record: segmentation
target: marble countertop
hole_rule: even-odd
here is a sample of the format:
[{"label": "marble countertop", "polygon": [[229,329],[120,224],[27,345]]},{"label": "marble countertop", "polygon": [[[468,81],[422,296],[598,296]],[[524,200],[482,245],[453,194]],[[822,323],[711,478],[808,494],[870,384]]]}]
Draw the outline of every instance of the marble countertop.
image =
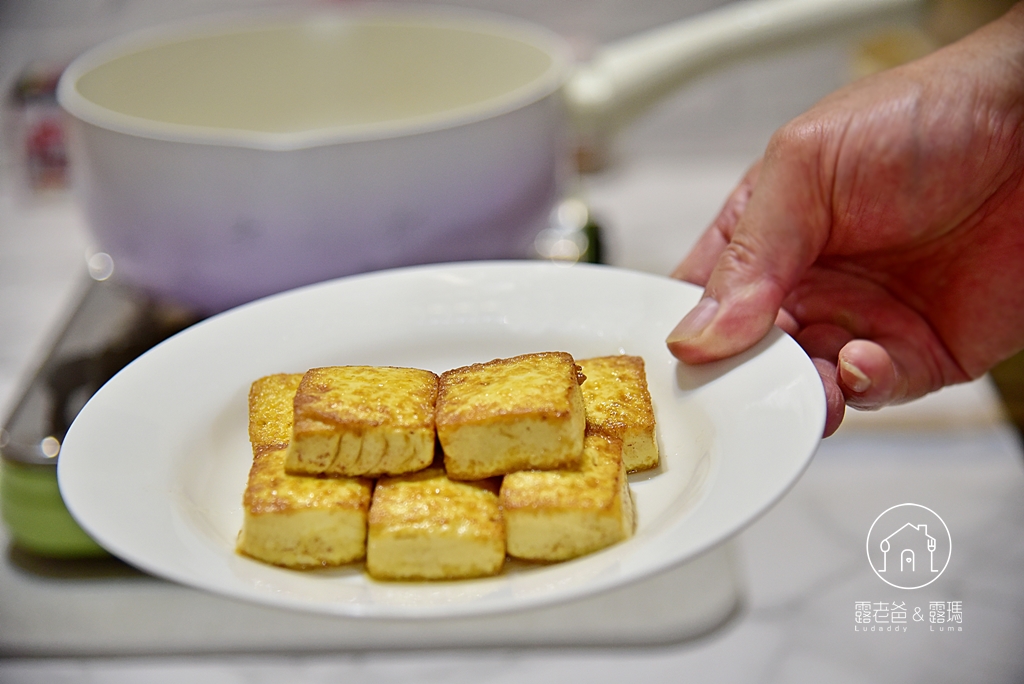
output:
[{"label": "marble countertop", "polygon": [[[1015,682],[1024,681],[1024,457],[1017,434],[1004,420],[992,384],[984,380],[942,391],[920,402],[874,414],[852,413],[837,435],[823,442],[809,469],[784,499],[735,539],[745,597],[741,607],[722,627],[695,640],[652,646],[565,648],[468,648],[250,653],[244,650],[208,655],[137,656],[111,645],[106,656],[77,657],[59,653],[0,660],[0,681],[7,683],[100,681],[107,682],[435,681],[440,682],[678,682]],[[621,142],[619,164],[584,184],[588,201],[604,225],[612,264],[663,274],[684,254],[773,128],[835,85],[827,75],[840,59],[834,46],[702,83],[630,132]],[[18,190],[8,163],[0,205],[0,416],[7,416],[60,322],[67,316],[83,286],[91,243],[76,205],[66,194],[36,196]],[[940,578],[925,588],[910,591],[893,588],[876,577],[865,555],[865,540],[873,520],[887,508],[907,501],[927,506],[942,516],[953,540],[952,560]],[[32,570],[11,549],[0,550],[0,579],[8,590],[67,592],[73,601],[79,586]],[[736,111],[734,105],[759,94],[767,101],[779,82],[766,77],[766,69],[807,87],[756,112]],[[0,634],[19,629],[11,602],[0,591]],[[938,605],[960,608],[961,622],[938,622]],[[868,622],[858,622],[858,604],[872,604]],[[906,607],[907,621],[892,623],[899,605]],[[669,131],[680,131],[670,144],[659,145]],[[97,639],[103,639],[104,620],[96,620]],[[23,47],[37,30],[20,32]],[[9,59],[14,43],[8,41],[0,50]]]}]

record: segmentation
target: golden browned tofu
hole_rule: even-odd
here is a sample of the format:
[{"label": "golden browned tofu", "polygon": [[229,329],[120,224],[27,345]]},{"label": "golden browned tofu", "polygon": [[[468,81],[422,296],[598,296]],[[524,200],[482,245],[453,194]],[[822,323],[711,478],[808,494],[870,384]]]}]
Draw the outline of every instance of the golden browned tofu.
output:
[{"label": "golden browned tofu", "polygon": [[498,479],[472,482],[458,482],[448,479],[442,467],[433,467],[423,471],[401,476],[382,478],[376,486],[370,511],[367,547],[367,569],[372,578],[388,580],[450,580],[494,575],[502,569],[505,557],[505,540],[504,527],[498,501]]},{"label": "golden browned tofu", "polygon": [[366,529],[372,482],[361,478],[323,478],[292,476],[285,472],[284,464],[288,442],[292,429],[292,404],[303,374],[280,374],[261,378],[252,384],[249,396],[249,432],[254,458],[243,500],[243,525],[237,543],[237,551],[262,561],[291,568],[306,568],[334,566],[362,559],[365,555]]},{"label": "golden browned tofu", "polygon": [[440,378],[436,417],[438,437],[443,449],[445,464],[449,477],[462,480],[473,480],[528,469],[550,469],[574,466],[579,463],[585,426],[585,415],[577,367],[571,355],[563,352],[546,352],[495,360],[446,371]]},{"label": "golden browned tofu", "polygon": [[248,397],[249,416],[248,433],[254,454],[269,450],[278,450],[287,448],[291,438],[293,419],[293,400],[303,375],[304,374],[278,374],[264,377],[252,383]]},{"label": "golden browned tofu", "polygon": [[574,470],[516,472],[505,476],[499,493],[506,527],[507,551],[510,556],[537,561],[561,561],[584,555],[629,538],[634,530],[634,509],[626,474],[621,458],[621,440],[597,432],[587,432],[581,465]]},{"label": "golden browned tofu", "polygon": [[412,472],[429,466],[433,460],[435,445],[434,411],[438,377],[430,371],[409,368],[346,366],[310,369],[303,377],[294,399],[294,427],[286,464],[289,473],[352,476],[374,476]]},{"label": "golden browned tofu", "polygon": [[628,473],[655,468],[659,462],[659,453],[655,433],[655,419],[650,395],[648,390],[643,359],[637,356],[620,355],[587,359],[577,361],[587,378],[582,387],[588,429],[596,430],[616,437],[623,441],[623,461]]}]

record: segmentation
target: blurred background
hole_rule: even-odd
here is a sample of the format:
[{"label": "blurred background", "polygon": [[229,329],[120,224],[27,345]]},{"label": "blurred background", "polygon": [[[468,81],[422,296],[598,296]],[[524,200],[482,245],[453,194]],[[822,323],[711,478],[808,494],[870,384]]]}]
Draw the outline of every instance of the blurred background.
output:
[{"label": "blurred background", "polygon": [[[87,261],[96,252],[68,186],[70,178],[63,119],[52,93],[61,69],[84,50],[108,38],[145,27],[179,19],[288,4],[317,8],[345,5],[340,2],[265,2],[257,0],[192,0],[170,3],[153,0],[5,0],[0,6],[0,91],[6,95],[0,117],[0,145],[0,317],[6,328],[0,366],[0,414],[9,414],[25,360],[36,354],[80,287]],[[661,274],[670,270],[703,228],[743,169],[759,154],[774,129],[850,78],[851,42],[833,41],[734,66],[699,80],[668,99],[617,138],[607,168],[586,178],[593,211],[603,219],[605,261]],[[535,21],[564,35],[580,58],[586,59],[599,45],[724,4],[721,0],[564,2],[502,1],[452,3]],[[25,307],[28,293],[40,305]]]},{"label": "blurred background", "polygon": [[[669,272],[697,238],[746,167],[758,157],[775,129],[828,93],[855,78],[919,56],[972,30],[1005,10],[1009,0],[934,0],[919,23],[884,27],[818,41],[725,66],[690,82],[617,135],[598,166],[582,176],[581,193],[601,228],[601,259],[610,264],[662,274]],[[5,338],[0,354],[0,414],[8,415],[26,360],[38,352],[82,286],[82,277],[91,263],[92,275],[102,277],[109,266],[95,249],[69,186],[71,165],[65,138],[65,123],[53,94],[59,72],[78,54],[106,39],[138,29],[187,18],[285,5],[316,8],[345,6],[341,1],[188,0],[172,3],[146,0],[6,0],[0,3],[0,155],[0,320],[4,320]],[[450,3],[538,22],[565,37],[579,60],[587,60],[600,45],[727,4],[724,0],[652,0],[548,3],[529,0],[478,0]],[[997,374],[1017,407],[1020,385],[1014,372]],[[28,294],[39,306],[25,306]]]},{"label": "blurred background", "polygon": [[[362,676],[379,681],[405,681],[427,671],[438,681],[570,680],[583,673],[593,682],[640,675],[651,681],[675,681],[686,670],[705,681],[923,682],[1022,681],[1024,664],[1019,645],[1024,634],[1024,482],[1019,441],[1008,419],[1024,417],[1024,376],[1016,359],[996,370],[997,387],[990,378],[941,392],[921,402],[873,414],[852,413],[837,436],[825,442],[809,472],[786,499],[738,541],[748,599],[726,628],[696,643],[630,651],[525,651],[317,657],[212,657],[204,661],[118,658],[138,653],[99,632],[91,646],[46,649],[46,631],[59,632],[59,604],[85,606],[104,599],[120,610],[135,601],[195,606],[197,616],[214,615],[204,596],[145,578],[119,565],[67,565],[35,557],[10,544],[0,564],[0,657],[0,682],[78,681],[91,673],[105,681],[191,677],[198,681],[265,681],[301,673],[311,682]],[[774,130],[828,93],[860,76],[921,56],[995,17],[1012,3],[1001,0],[935,0],[921,22],[830,38],[729,65],[693,81],[621,132],[600,164],[581,175],[577,192],[600,231],[602,262],[664,275],[684,256],[750,163],[759,156]],[[178,19],[283,5],[318,8],[351,5],[347,2],[271,2],[257,0],[0,0],[0,376],[0,421],[9,418],[90,284],[110,275],[86,226],[68,177],[76,160],[66,152],[64,120],[52,94],[59,72],[78,54],[112,36]],[[863,561],[863,534],[885,506],[916,498],[935,501],[962,545],[935,598],[964,600],[972,632],[956,642],[917,637],[897,643],[853,641],[853,600],[889,600]],[[526,19],[564,35],[578,59],[586,60],[602,44],[727,4],[724,0],[479,0],[449,3]],[[130,593],[109,588],[127,580]],[[100,659],[65,659],[82,653]]]}]

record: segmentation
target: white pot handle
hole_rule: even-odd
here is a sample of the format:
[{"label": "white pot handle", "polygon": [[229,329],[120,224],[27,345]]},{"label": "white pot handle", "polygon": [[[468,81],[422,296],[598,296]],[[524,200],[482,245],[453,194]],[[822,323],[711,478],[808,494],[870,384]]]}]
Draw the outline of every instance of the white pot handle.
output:
[{"label": "white pot handle", "polygon": [[878,22],[917,18],[927,0],[745,0],[626,39],[599,50],[592,62],[578,67],[566,85],[565,97],[578,131],[586,139],[595,141],[626,123],[684,82],[728,61],[861,27]]}]

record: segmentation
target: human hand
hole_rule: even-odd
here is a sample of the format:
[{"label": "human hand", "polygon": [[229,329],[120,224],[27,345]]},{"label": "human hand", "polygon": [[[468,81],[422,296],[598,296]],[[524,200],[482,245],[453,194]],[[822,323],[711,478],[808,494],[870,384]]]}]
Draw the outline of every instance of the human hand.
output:
[{"label": "human hand", "polygon": [[686,363],[700,363],[733,355],[753,345],[776,324],[794,336],[814,360],[825,386],[828,410],[826,436],[841,423],[845,405],[869,409],[918,397],[947,385],[977,377],[1024,346],[1024,3],[1019,3],[1007,15],[963,40],[914,63],[864,79],[828,97],[774,134],[762,161],[754,165],[673,276],[705,287],[705,296],[668,336],[669,351]]}]

